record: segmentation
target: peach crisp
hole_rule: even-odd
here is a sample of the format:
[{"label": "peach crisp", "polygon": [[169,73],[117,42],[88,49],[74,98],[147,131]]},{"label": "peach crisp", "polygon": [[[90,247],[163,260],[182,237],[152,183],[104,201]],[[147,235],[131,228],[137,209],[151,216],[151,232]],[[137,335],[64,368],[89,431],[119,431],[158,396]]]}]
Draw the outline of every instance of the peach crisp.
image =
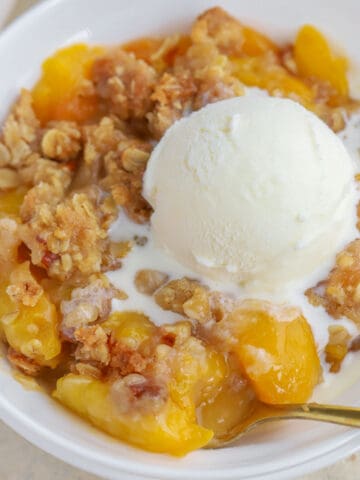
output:
[{"label": "peach crisp", "polygon": [[[209,103],[244,95],[249,87],[258,87],[271,96],[291,98],[316,114],[337,132],[344,128],[346,118],[359,106],[350,96],[347,75],[348,63],[315,27],[308,25],[301,27],[293,43],[280,45],[216,7],[197,17],[188,33],[161,38],[140,38],[119,46],[72,45],[56,52],[43,63],[41,76],[31,91],[22,90],[3,124],[0,140],[0,334],[13,367],[51,387],[54,399],[106,433],[140,448],[180,456],[207,445],[214,436],[221,435],[252,413],[259,401],[269,404],[308,402],[321,378],[320,348],[304,313],[295,305],[277,305],[268,301],[237,298],[223,291],[213,291],[202,278],[177,275],[142,261],[149,239],[147,227],[153,209],[142,195],[143,177],[152,149],[174,122]],[[360,326],[360,240],[356,240],[340,253],[328,278],[306,292],[311,304],[323,306],[332,318],[346,317]],[[334,321],[324,353],[332,372],[338,371],[346,354],[357,346],[353,335]],[[124,271],[128,256],[139,256],[138,267],[123,285],[112,281],[116,272]],[[120,239],[109,234],[118,217],[125,226]],[[142,304],[152,305],[159,317],[142,308]]]}]

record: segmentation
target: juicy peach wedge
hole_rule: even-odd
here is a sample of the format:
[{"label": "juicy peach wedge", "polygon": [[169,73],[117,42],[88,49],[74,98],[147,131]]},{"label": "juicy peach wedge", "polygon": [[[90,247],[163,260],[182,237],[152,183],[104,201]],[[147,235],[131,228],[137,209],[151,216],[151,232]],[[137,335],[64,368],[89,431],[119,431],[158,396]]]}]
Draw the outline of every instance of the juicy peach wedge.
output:
[{"label": "juicy peach wedge", "polygon": [[234,339],[231,348],[237,357],[244,373],[249,380],[259,400],[269,404],[300,403],[308,400],[320,379],[321,369],[312,331],[306,320],[296,308],[272,305],[266,302],[246,301],[226,319],[220,322],[217,328],[222,329],[232,335]]},{"label": "juicy peach wedge", "polygon": [[241,46],[241,53],[245,56],[253,57],[263,55],[268,52],[272,52],[277,53],[278,49],[277,45],[265,35],[250,27],[243,24],[242,28],[243,38],[243,42]]},{"label": "juicy peach wedge", "polygon": [[151,57],[158,51],[161,46],[163,42],[163,38],[159,38],[143,37],[145,38],[140,38],[126,43],[122,45],[123,50],[130,53],[134,54],[136,58],[146,61],[147,63],[151,63]]},{"label": "juicy peach wedge", "polygon": [[137,59],[141,59],[150,64],[159,72],[163,71],[166,67],[173,66],[175,59],[179,56],[184,55],[191,44],[190,36],[185,35],[162,38],[155,38],[147,37],[132,41],[121,46],[126,51],[134,54]]},{"label": "juicy peach wedge", "polygon": [[21,306],[18,311],[2,317],[1,321],[6,340],[13,349],[32,359],[39,365],[44,366],[55,367],[58,362],[57,358],[61,351],[61,344],[57,329],[57,315],[55,307],[48,299],[44,293],[35,307]]},{"label": "juicy peach wedge", "polygon": [[[168,383],[168,387],[171,398],[191,415],[195,417],[195,410],[200,405],[217,394],[228,374],[228,367],[223,355],[193,336],[189,336],[183,343],[176,348],[176,354],[171,365],[171,375]],[[189,322],[180,322],[174,327],[191,331],[191,326]]]},{"label": "juicy peach wedge", "polygon": [[144,314],[134,311],[125,311],[121,312],[115,312],[101,325],[104,330],[109,333],[112,332],[116,340],[126,344],[129,348],[137,349],[141,344],[147,340],[149,340],[154,333],[156,329],[155,325]]},{"label": "juicy peach wedge", "polygon": [[[180,344],[174,347],[174,355],[170,355],[171,361],[167,358],[169,352],[166,345],[163,353],[160,348],[157,353],[157,359],[160,363],[165,361],[172,372],[168,385],[169,393],[173,401],[182,407],[187,409],[188,413],[195,418],[195,410],[198,405],[205,401],[216,392],[226,377],[228,370],[224,356],[211,347],[206,345],[191,335],[191,323],[184,321],[171,326],[164,326],[170,329],[175,335],[185,338]],[[157,327],[143,314],[133,311],[114,312],[101,326],[107,333],[112,332],[115,339],[131,348],[136,349],[155,336]]]},{"label": "juicy peach wedge", "polygon": [[[42,293],[35,306],[24,305],[22,302],[14,303],[6,292],[7,282],[2,281],[0,291],[0,322],[3,334],[8,344],[16,351],[35,361],[38,365],[43,366],[55,367],[58,363],[61,346],[58,330],[58,316],[55,305],[50,301],[45,293]],[[28,269],[28,265],[25,263],[17,268]]]},{"label": "juicy peach wedge", "polygon": [[348,97],[349,89],[347,77],[348,62],[346,58],[335,53],[331,47],[323,34],[314,27],[310,25],[305,25],[299,31],[297,35],[294,47],[294,57],[298,71],[301,76],[309,78],[314,77],[322,81],[327,82],[334,88],[339,95]]},{"label": "juicy peach wedge", "polygon": [[169,398],[159,413],[151,414],[132,413],[123,414],[118,411],[115,404],[111,398],[110,391],[111,385],[89,377],[79,375],[69,374],[58,380],[54,396],[58,400],[64,405],[110,435],[149,451],[161,453],[167,453],[178,456],[182,456],[191,451],[202,447],[208,443],[212,437],[212,432],[198,425],[188,416],[187,412]]},{"label": "juicy peach wedge", "polygon": [[238,373],[236,376],[230,376],[222,385],[217,394],[201,405],[200,412],[201,424],[205,427],[211,429],[214,433],[214,437],[221,437],[226,435],[240,424],[253,413],[257,405],[254,392],[246,380],[241,379]]},{"label": "juicy peach wedge", "polygon": [[243,83],[247,86],[253,86],[267,90],[270,95],[287,97],[297,101],[307,108],[313,109],[314,95],[311,89],[302,81],[289,73],[281,66],[275,63],[269,63],[267,59],[262,57],[246,57],[242,58],[232,58],[234,71],[234,75]]},{"label": "juicy peach wedge", "polygon": [[103,47],[91,47],[84,44],[77,44],[59,50],[44,62],[42,68],[42,76],[35,86],[32,92],[34,109],[38,117],[43,124],[51,120],[70,120],[77,121],[81,123],[93,118],[96,114],[98,106],[97,98],[89,83],[92,66],[95,60],[103,51]]}]

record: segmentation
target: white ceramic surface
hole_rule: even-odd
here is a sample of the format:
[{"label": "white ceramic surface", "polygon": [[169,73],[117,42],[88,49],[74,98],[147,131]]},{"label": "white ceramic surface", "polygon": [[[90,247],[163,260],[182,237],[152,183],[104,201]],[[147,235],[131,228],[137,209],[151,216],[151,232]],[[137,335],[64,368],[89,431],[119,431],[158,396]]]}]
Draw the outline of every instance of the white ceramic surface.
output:
[{"label": "white ceramic surface", "polygon": [[[90,427],[39,392],[26,390],[12,378],[7,362],[0,358],[0,418],[27,439],[48,452],[74,465],[112,480],[166,479],[199,480],[255,479],[278,480],[292,478],[320,468],[352,453],[360,447],[360,432],[334,426],[309,423],[289,422],[266,428],[245,437],[239,446],[216,451],[202,450],[180,459],[143,452],[116,441]],[[357,0],[344,0],[340,3],[334,0],[303,0],[299,2],[284,0],[224,0],[216,2],[205,0],[184,0],[176,2],[157,0],[50,0],[18,20],[0,36],[0,56],[2,63],[0,82],[0,118],[4,115],[21,86],[30,85],[38,74],[41,61],[58,47],[77,41],[116,43],[141,35],[165,33],[186,29],[194,16],[210,6],[219,3],[239,18],[263,29],[283,40],[290,38],[298,26],[307,22],[314,23],[345,47],[351,57],[360,61],[358,23],[360,5]],[[350,388],[336,401],[351,404],[358,402],[359,383]]]}]

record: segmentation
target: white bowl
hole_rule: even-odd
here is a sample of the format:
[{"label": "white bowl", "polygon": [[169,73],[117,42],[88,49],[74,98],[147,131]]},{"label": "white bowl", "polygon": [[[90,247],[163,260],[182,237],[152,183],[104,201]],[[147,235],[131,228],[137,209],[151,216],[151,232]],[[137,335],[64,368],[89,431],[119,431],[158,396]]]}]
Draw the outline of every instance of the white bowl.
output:
[{"label": "white bowl", "polygon": [[14,6],[15,2],[15,0],[2,0],[0,6],[0,28],[2,27],[9,15],[11,10]]},{"label": "white bowl", "polygon": [[[69,413],[41,392],[25,390],[13,377],[6,361],[0,358],[0,418],[32,443],[67,462],[88,471],[113,480],[142,479],[220,480],[235,479],[289,479],[320,468],[354,452],[360,445],[360,431],[314,423],[288,422],[247,435],[237,447],[213,451],[199,450],[182,459],[175,459],[168,456],[146,453],[114,440],[90,427],[80,419]],[[183,0],[175,2],[160,0],[50,0],[33,9],[8,28],[0,37],[1,74],[0,79],[0,118],[4,117],[9,106],[22,86],[30,86],[38,74],[42,60],[59,47],[74,42],[117,43],[140,36],[169,33],[186,29],[197,14],[221,1],[195,0]],[[343,45],[353,59],[360,61],[358,22],[360,15],[360,3],[356,0],[301,0],[296,1],[282,0],[222,0],[221,5],[239,18],[256,26],[283,40],[293,38],[296,28],[310,21]],[[336,401],[353,405],[358,401],[356,384]]]}]

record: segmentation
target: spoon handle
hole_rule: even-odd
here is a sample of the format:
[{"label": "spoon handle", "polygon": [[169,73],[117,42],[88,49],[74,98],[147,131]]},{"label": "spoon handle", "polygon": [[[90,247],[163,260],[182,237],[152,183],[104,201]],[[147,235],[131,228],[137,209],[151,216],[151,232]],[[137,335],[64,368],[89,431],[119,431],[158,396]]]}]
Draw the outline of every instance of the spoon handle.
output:
[{"label": "spoon handle", "polygon": [[224,435],[213,438],[206,448],[220,448],[233,443],[247,432],[260,424],[287,419],[304,419],[331,423],[341,425],[360,428],[360,408],[312,403],[306,404],[268,405],[263,404],[259,405],[257,410],[248,418],[238,425],[233,428],[233,430]]},{"label": "spoon handle", "polygon": [[307,404],[299,404],[282,406],[280,405],[275,407],[279,412],[279,416],[287,418],[300,418],[312,420],[332,423],[354,427],[360,427],[360,408],[331,405],[326,405],[314,403],[309,403]]}]

